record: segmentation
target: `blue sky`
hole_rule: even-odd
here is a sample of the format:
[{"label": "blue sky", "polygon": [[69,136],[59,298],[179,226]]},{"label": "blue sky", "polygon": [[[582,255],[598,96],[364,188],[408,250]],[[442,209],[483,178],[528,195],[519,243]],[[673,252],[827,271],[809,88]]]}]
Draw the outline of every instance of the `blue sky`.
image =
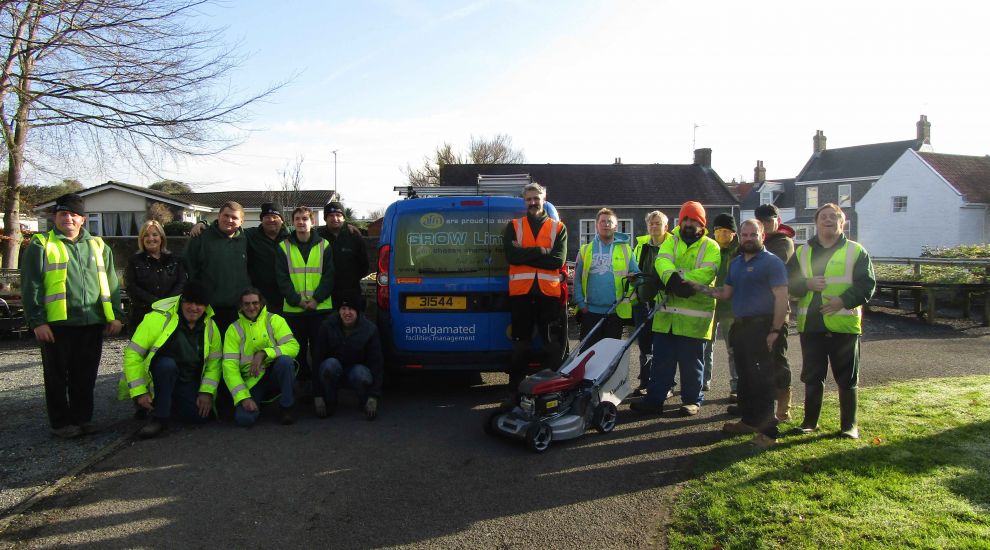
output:
[{"label": "blue sky", "polygon": [[[804,2],[528,1],[431,2],[407,0],[344,2],[238,0],[203,12],[204,25],[227,25],[227,41],[239,41],[246,58],[232,85],[235,90],[253,90],[292,78],[272,99],[253,108],[252,130],[242,147],[217,157],[162,167],[165,174],[205,190],[277,188],[277,171],[301,155],[305,189],[333,187],[333,149],[338,149],[338,189],[348,204],[361,213],[392,203],[405,164],[420,165],[423,157],[445,140],[461,150],[471,137],[507,133],[532,163],[609,163],[618,156],[626,163],[691,163],[693,136],[698,147],[712,147],[714,168],[725,179],[751,179],[756,160],[763,160],[770,178],[794,177],[809,157],[815,130],[824,130],[830,148],[913,138],[920,113],[932,122],[933,147],[940,153],[987,154],[990,41],[983,36],[990,9],[980,2]],[[69,175],[93,183],[113,179],[147,185],[158,178],[126,171]]]}]

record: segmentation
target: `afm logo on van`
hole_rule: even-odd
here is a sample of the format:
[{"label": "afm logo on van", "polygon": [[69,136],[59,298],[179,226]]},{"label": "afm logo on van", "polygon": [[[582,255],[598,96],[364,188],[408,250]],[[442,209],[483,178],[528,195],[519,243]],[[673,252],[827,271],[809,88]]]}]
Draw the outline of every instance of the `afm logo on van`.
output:
[{"label": "afm logo on van", "polygon": [[441,213],[428,213],[421,216],[420,222],[423,227],[430,229],[436,229],[442,227],[446,221]]}]

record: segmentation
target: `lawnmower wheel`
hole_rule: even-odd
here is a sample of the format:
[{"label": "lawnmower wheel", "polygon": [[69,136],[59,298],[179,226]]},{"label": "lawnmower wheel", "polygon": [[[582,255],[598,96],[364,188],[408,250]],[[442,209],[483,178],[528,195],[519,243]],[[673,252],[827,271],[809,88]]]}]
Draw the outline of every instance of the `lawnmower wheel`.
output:
[{"label": "lawnmower wheel", "polygon": [[486,417],[485,422],[483,427],[485,432],[489,435],[499,435],[496,425],[498,419],[501,415],[505,414],[505,411],[498,409],[493,411],[488,415]]},{"label": "lawnmower wheel", "polygon": [[617,421],[617,408],[613,403],[605,401],[599,404],[595,409],[592,420],[592,424],[595,429],[601,433],[610,433],[614,428]]},{"label": "lawnmower wheel", "polygon": [[530,450],[537,453],[541,453],[545,451],[549,448],[552,441],[553,434],[552,429],[546,422],[540,421],[532,424],[527,430],[525,437],[526,444]]}]

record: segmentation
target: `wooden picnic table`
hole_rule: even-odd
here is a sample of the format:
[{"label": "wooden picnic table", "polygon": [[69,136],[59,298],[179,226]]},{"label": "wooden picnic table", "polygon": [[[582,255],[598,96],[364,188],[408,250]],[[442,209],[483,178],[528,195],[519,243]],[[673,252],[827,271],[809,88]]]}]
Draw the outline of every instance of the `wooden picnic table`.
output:
[{"label": "wooden picnic table", "polygon": [[[915,281],[877,281],[877,293],[887,288],[893,292],[893,307],[900,308],[900,291],[910,291],[914,304],[914,312],[919,315],[923,315],[925,320],[929,324],[934,324],[937,314],[937,292],[949,290],[958,292],[963,297],[963,318],[969,318],[972,304],[972,294],[984,293],[983,308],[983,326],[990,326],[990,283],[934,283]],[[925,299],[925,309],[922,311],[922,295]]]}]

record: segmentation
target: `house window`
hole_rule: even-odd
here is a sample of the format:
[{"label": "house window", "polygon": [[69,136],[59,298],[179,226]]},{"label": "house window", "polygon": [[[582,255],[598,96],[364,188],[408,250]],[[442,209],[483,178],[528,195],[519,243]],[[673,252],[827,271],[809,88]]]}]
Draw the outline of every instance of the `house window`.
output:
[{"label": "house window", "polygon": [[840,184],[838,187],[838,205],[841,207],[852,207],[851,184]]},{"label": "house window", "polygon": [[91,235],[102,235],[101,218],[101,214],[97,213],[92,213],[88,215],[87,229]]},{"label": "house window", "polygon": [[906,212],[908,203],[908,196],[892,196],[892,212],[895,213]]},{"label": "house window", "polygon": [[798,225],[794,226],[795,234],[794,240],[800,242],[806,242],[809,237],[809,227],[806,225]]},{"label": "house window", "polygon": [[818,209],[818,186],[807,186],[806,189],[806,209]]},{"label": "house window", "polygon": [[[596,233],[596,219],[580,219],[580,245],[586,244],[592,240]],[[632,240],[633,224],[633,219],[619,219],[618,224],[617,233],[624,234]]]},{"label": "house window", "polygon": [[102,233],[93,233],[105,236],[138,236],[140,226],[144,223],[146,215],[145,212],[101,212],[102,222]]},{"label": "house window", "polygon": [[760,196],[760,204],[773,204],[773,192],[769,190],[761,191]]}]

